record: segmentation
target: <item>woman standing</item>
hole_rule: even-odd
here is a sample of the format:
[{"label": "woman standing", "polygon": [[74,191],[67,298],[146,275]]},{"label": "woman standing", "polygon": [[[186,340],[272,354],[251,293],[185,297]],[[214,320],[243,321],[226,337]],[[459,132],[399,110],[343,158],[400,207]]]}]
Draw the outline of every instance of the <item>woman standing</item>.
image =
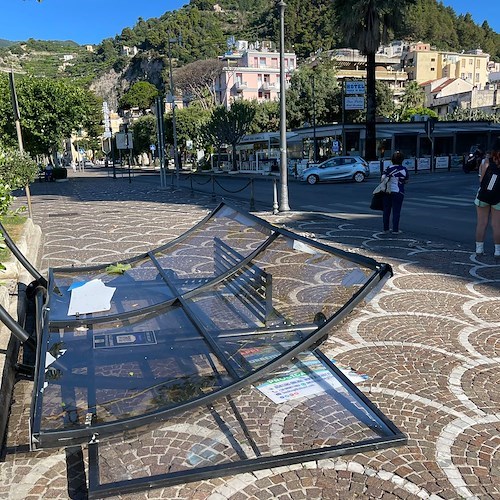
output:
[{"label": "woman standing", "polygon": [[400,233],[399,227],[401,210],[403,204],[405,183],[408,182],[409,176],[407,168],[402,165],[405,156],[399,151],[395,151],[391,158],[392,164],[383,172],[382,179],[389,177],[390,193],[386,193],[383,198],[383,224],[384,232],[389,232],[391,214],[392,212],[392,231],[395,235]]},{"label": "woman standing", "polygon": [[500,258],[500,138],[496,138],[490,157],[482,162],[479,168],[480,186],[474,202],[476,206],[477,215],[476,238],[476,255],[484,255],[484,240],[488,222],[491,216],[491,222],[495,247],[494,258]]}]

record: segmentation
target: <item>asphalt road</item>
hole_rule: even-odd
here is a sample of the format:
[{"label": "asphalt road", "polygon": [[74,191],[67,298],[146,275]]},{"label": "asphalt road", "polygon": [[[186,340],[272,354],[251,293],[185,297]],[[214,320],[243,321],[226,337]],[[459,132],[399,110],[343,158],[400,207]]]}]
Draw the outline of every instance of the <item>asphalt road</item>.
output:
[{"label": "asphalt road", "polygon": [[[461,171],[411,174],[410,181],[406,187],[406,194],[401,217],[401,231],[411,233],[420,238],[430,240],[444,240],[462,245],[473,245],[475,231],[476,213],[473,201],[477,189],[478,179],[476,174],[465,174]],[[371,229],[382,228],[381,213],[370,210],[371,193],[378,182],[378,176],[373,176],[362,183],[344,182],[317,184],[313,186],[291,179],[289,183],[289,205],[292,211],[319,212],[328,216],[360,224]],[[234,175],[215,175],[214,190],[218,198],[250,200],[250,192],[249,179]],[[256,210],[271,210],[273,206],[273,183],[271,178],[255,177],[254,182],[254,198]],[[191,181],[193,191],[212,192],[212,182],[209,176],[194,176],[192,182],[186,174],[179,177],[179,187],[191,190]],[[490,230],[486,242],[491,242]],[[278,198],[281,190],[278,181]]]}]

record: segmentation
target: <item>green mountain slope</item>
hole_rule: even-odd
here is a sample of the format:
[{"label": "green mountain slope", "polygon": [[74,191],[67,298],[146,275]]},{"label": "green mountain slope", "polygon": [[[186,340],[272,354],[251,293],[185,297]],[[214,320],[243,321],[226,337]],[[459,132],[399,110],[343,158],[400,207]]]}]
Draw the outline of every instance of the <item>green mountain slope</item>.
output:
[{"label": "green mountain slope", "polygon": [[[175,11],[167,12],[158,18],[141,19],[132,27],[124,27],[119,36],[103,40],[91,53],[71,41],[63,42],[31,40],[0,47],[0,66],[12,66],[33,74],[54,77],[82,77],[91,80],[113,68],[118,74],[128,68],[144,78],[148,72],[148,60],[164,65],[169,49],[169,38],[181,35],[182,43],[172,43],[171,48],[174,64],[178,66],[201,59],[216,57],[227,50],[227,40],[231,35],[236,39],[277,41],[279,37],[279,16],[275,0],[191,0],[189,4]],[[500,35],[494,32],[486,21],[480,27],[474,23],[470,15],[458,15],[449,7],[436,0],[418,0],[406,19],[400,32],[392,33],[393,38],[411,41],[427,41],[439,49],[461,51],[480,48],[489,53],[493,60],[500,61]],[[285,34],[287,49],[293,49],[302,60],[318,49],[326,50],[347,46],[335,24],[331,0],[287,0],[285,15]],[[124,46],[136,46],[140,53],[132,59],[122,54]]]}]

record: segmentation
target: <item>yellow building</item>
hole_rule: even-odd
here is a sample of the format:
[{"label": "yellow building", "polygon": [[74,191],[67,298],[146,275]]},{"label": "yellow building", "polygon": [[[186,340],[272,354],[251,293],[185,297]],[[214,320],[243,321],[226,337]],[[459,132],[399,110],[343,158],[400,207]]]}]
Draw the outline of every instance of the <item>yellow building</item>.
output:
[{"label": "yellow building", "polygon": [[479,49],[465,53],[460,53],[445,51],[439,51],[431,48],[430,44],[419,42],[410,45],[402,58],[402,62],[405,70],[408,74],[409,80],[414,80],[419,83],[444,78],[459,78],[468,82],[478,89],[483,89],[489,81],[488,72],[489,55]]}]

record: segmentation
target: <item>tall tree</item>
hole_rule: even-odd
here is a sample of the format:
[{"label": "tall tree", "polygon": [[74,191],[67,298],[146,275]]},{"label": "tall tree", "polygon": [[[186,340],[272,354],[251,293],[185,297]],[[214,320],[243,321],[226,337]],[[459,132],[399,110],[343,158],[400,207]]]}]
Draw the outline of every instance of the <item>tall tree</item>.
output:
[{"label": "tall tree", "polygon": [[133,139],[134,153],[138,154],[143,153],[150,153],[150,144],[157,144],[157,133],[156,120],[155,116],[148,114],[149,115],[142,116],[135,120],[132,126]]},{"label": "tall tree", "polygon": [[[91,136],[96,136],[100,131],[99,124],[102,116],[101,103],[93,93],[80,87],[72,81],[45,78],[22,77],[16,82],[25,149],[33,155],[41,154],[48,155],[60,150],[63,139],[70,137],[74,131],[83,129]],[[13,123],[12,110],[7,78],[0,75],[0,135],[4,137],[4,142],[9,143],[5,138],[10,136],[10,144],[15,140],[16,134]]]},{"label": "tall tree", "polygon": [[[195,103],[187,107],[176,110],[176,130],[178,146],[181,152],[185,157],[189,150],[188,144],[192,143],[192,148],[197,149],[202,149],[203,145],[203,137],[202,130],[210,116],[210,112],[206,110],[197,103]],[[173,129],[172,114],[165,116],[165,132],[166,140],[169,144],[173,144]]]},{"label": "tall tree", "polygon": [[261,103],[254,102],[256,110],[255,116],[248,133],[275,132],[279,130],[280,122],[280,110],[279,101],[276,100],[272,101],[265,101]]},{"label": "tall tree", "polygon": [[204,109],[212,109],[216,104],[216,93],[215,91],[217,79],[221,73],[223,66],[222,62],[217,59],[211,59],[207,60],[202,60],[187,64],[174,71],[174,80],[176,86],[189,101],[195,101]]},{"label": "tall tree", "polygon": [[393,0],[332,0],[338,24],[349,46],[356,46],[367,58],[366,101],[366,134],[365,155],[368,160],[373,160],[377,159],[376,142],[376,118],[375,55],[381,43],[389,40],[389,32],[395,32],[399,27],[404,16],[404,11],[408,9],[410,5],[414,4],[416,0],[401,0],[397,3]]},{"label": "tall tree", "polygon": [[143,112],[150,108],[155,99],[158,95],[158,91],[156,87],[150,83],[145,81],[141,81],[133,84],[128,91],[124,94],[120,100],[120,108],[129,109],[133,107],[137,107]]},{"label": "tall tree", "polygon": [[291,78],[290,88],[287,94],[287,115],[290,128],[300,127],[306,122],[312,125],[320,125],[333,122],[339,118],[340,88],[336,76],[336,71],[331,61],[318,63],[315,67],[303,66],[294,72]]},{"label": "tall tree", "polygon": [[425,102],[425,92],[416,81],[411,81],[406,85],[404,93],[400,100],[400,105],[396,112],[396,121],[407,121],[406,118],[407,116],[409,121],[408,110],[409,110],[423,107]]},{"label": "tall tree", "polygon": [[256,109],[253,103],[244,101],[237,101],[232,104],[228,111],[224,106],[219,106],[215,108],[209,121],[204,129],[206,138],[207,136],[220,152],[220,147],[225,143],[231,145],[232,149],[232,169],[237,171],[236,156],[236,147],[240,140],[249,130],[256,113]]}]

